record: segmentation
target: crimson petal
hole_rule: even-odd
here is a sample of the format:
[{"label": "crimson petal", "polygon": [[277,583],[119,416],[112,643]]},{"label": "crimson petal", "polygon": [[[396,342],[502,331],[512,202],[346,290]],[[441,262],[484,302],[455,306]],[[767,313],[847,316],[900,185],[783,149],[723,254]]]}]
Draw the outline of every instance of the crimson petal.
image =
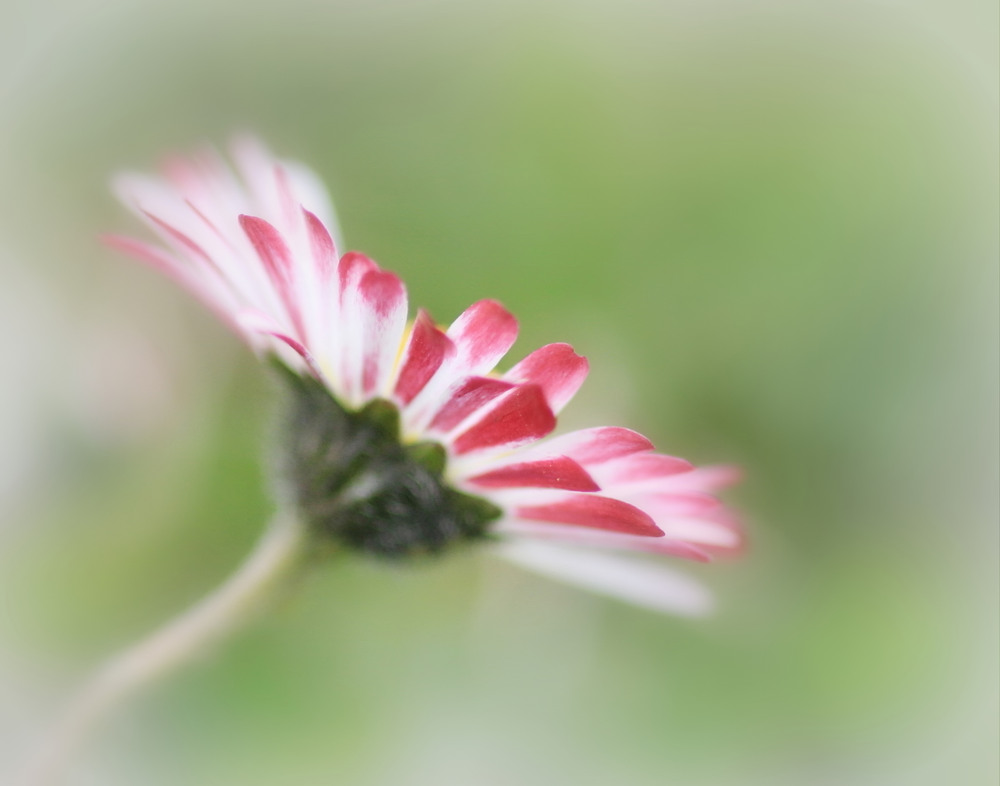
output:
[{"label": "crimson petal", "polygon": [[450,431],[475,412],[508,391],[514,388],[514,384],[502,380],[485,377],[470,377],[463,382],[451,395],[432,420],[430,427],[439,431]]},{"label": "crimson petal", "polygon": [[599,486],[580,464],[565,455],[554,458],[509,465],[469,478],[469,482],[484,488],[509,488],[514,487],[537,488],[552,488],[573,491],[590,492],[599,490]]},{"label": "crimson petal", "polygon": [[244,231],[264,265],[270,278],[284,295],[290,278],[292,263],[291,254],[281,235],[275,227],[263,219],[247,215],[239,215],[239,222]]},{"label": "crimson petal", "polygon": [[663,531],[657,526],[649,515],[634,506],[620,500],[593,494],[571,495],[563,500],[543,505],[517,507],[516,514],[526,519],[573,525],[627,534],[659,537],[664,535]]},{"label": "crimson petal", "polygon": [[483,300],[475,303],[463,312],[448,329],[448,334],[457,346],[459,356],[468,365],[468,373],[478,374],[490,371],[510,348],[516,339],[518,330],[516,318],[498,302],[491,300]]},{"label": "crimson petal", "polygon": [[530,354],[517,364],[504,377],[517,382],[530,382],[541,386],[552,409],[556,412],[560,411],[575,394],[587,376],[589,365],[585,358],[577,354],[570,345],[563,343],[555,343],[544,346]]},{"label": "crimson petal", "polygon": [[206,251],[196,242],[186,234],[176,227],[157,216],[145,210],[142,210],[143,215],[166,233],[189,252],[200,258],[209,264],[214,266],[214,262]]},{"label": "crimson petal", "polygon": [[341,257],[338,268],[341,290],[341,299],[345,297],[346,292],[357,285],[365,274],[378,268],[377,264],[372,260],[364,255],[357,252],[347,252]]},{"label": "crimson petal", "polygon": [[457,455],[488,448],[522,443],[545,436],[555,427],[555,418],[540,387],[535,384],[517,387],[505,394],[487,414],[454,440],[453,447]]},{"label": "crimson petal", "polygon": [[247,215],[239,215],[239,222],[262,262],[269,277],[285,306],[297,333],[301,336],[305,336],[305,327],[302,320],[299,300],[293,289],[293,263],[291,253],[280,232],[271,224],[263,219]]},{"label": "crimson petal", "polygon": [[302,210],[310,241],[310,246],[319,272],[321,276],[321,281],[325,281],[329,278],[337,260],[337,253],[334,241],[322,221],[313,213],[303,208]]},{"label": "crimson petal", "polygon": [[569,455],[585,466],[595,465],[634,454],[651,451],[654,446],[647,438],[637,432],[622,427],[597,427],[568,433],[550,440],[545,447],[553,452]]},{"label": "crimson petal", "polygon": [[407,301],[406,290],[400,278],[392,273],[376,269],[367,272],[362,276],[357,289],[362,307],[359,315],[360,319],[362,348],[362,389],[365,395],[371,395],[377,391],[394,360],[399,344],[399,339],[406,322]]},{"label": "crimson petal", "polygon": [[396,384],[395,395],[401,404],[407,405],[419,394],[441,366],[445,359],[455,352],[454,343],[434,323],[426,311],[420,309],[413,324]]},{"label": "crimson petal", "polygon": [[627,457],[621,461],[615,463],[609,473],[611,482],[625,483],[664,478],[692,471],[693,467],[689,462],[681,458],[660,454],[642,454]]}]

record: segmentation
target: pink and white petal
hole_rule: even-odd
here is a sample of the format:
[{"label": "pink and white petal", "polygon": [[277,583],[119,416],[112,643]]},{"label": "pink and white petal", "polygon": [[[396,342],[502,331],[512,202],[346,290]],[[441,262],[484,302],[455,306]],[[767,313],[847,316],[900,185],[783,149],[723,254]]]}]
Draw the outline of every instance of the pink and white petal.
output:
[{"label": "pink and white petal", "polygon": [[279,298],[285,315],[299,340],[305,339],[305,329],[299,299],[296,291],[293,255],[280,232],[269,222],[253,216],[241,215],[238,221],[261,262],[271,284]]},{"label": "pink and white petal", "polygon": [[714,525],[731,533],[731,545],[718,545],[712,547],[713,552],[721,556],[732,557],[741,556],[747,549],[747,537],[744,522],[731,508],[723,507],[713,513],[705,519]]},{"label": "pink and white petal", "polygon": [[606,462],[596,469],[600,476],[599,481],[603,487],[644,484],[656,488],[660,488],[659,484],[671,477],[691,472],[694,467],[687,461],[677,457],[653,453],[644,453],[626,456]]},{"label": "pink and white petal", "polygon": [[240,328],[248,334],[273,338],[280,342],[281,347],[291,349],[298,357],[290,363],[288,354],[279,352],[279,354],[291,368],[298,369],[303,366],[319,379],[325,381],[325,376],[307,347],[286,331],[272,318],[262,312],[247,309],[236,314],[236,321]]},{"label": "pink and white petal", "polygon": [[444,332],[437,327],[427,312],[420,309],[414,321],[403,355],[399,373],[396,380],[394,394],[397,401],[405,407],[419,394],[445,361],[455,353],[454,345]]},{"label": "pink and white petal", "polygon": [[338,348],[333,368],[337,390],[353,406],[361,403],[363,357],[365,341],[361,324],[364,305],[359,289],[361,281],[367,273],[380,270],[375,262],[364,255],[356,252],[348,252],[339,259],[336,279],[339,291],[335,319],[331,329],[330,344]]},{"label": "pink and white petal", "polygon": [[446,433],[458,426],[475,413],[515,387],[513,383],[494,378],[473,376],[466,379],[450,392],[445,402],[433,417],[429,426],[430,430]]},{"label": "pink and white petal", "polygon": [[580,464],[566,456],[507,465],[467,478],[467,482],[480,488],[489,489],[518,488],[546,488],[586,492],[598,491],[599,487]]},{"label": "pink and white petal", "polygon": [[703,517],[665,515],[639,500],[629,499],[621,500],[633,505],[649,515],[663,533],[663,537],[653,538],[595,529],[585,529],[516,517],[519,507],[530,498],[531,490],[523,490],[516,494],[512,491],[502,490],[492,494],[511,514],[496,525],[497,532],[513,532],[541,537],[587,543],[601,547],[648,551],[702,561],[710,560],[715,556],[726,556],[740,553],[745,548],[745,536],[741,522],[726,507]]},{"label": "pink and white petal", "polygon": [[231,216],[213,218],[210,213],[188,198],[184,203],[200,224],[198,230],[206,252],[215,262],[231,276],[242,277],[245,266],[243,255],[245,251],[245,237],[239,237],[242,233],[238,224],[238,213]]},{"label": "pink and white petal", "polygon": [[113,187],[120,199],[164,241],[178,255],[190,260],[196,268],[214,271],[241,303],[270,311],[281,306],[261,268],[246,263],[247,256],[253,252],[236,219],[237,214],[213,209],[208,202],[195,203],[157,179],[126,173],[114,178]]},{"label": "pink and white petal", "polygon": [[294,192],[290,177],[285,167],[282,163],[275,161],[273,165],[273,174],[280,213],[276,218],[278,225],[291,239],[302,234],[302,204]]},{"label": "pink and white petal", "polygon": [[186,287],[194,287],[206,296],[211,292],[211,288],[201,281],[202,277],[192,272],[191,266],[160,249],[138,240],[129,237],[116,235],[103,235],[100,239],[108,246],[146,264],[180,283]]},{"label": "pink and white petal", "polygon": [[733,482],[739,475],[739,471],[731,467],[706,467],[683,469],[689,464],[681,459],[653,454],[648,457],[635,457],[651,461],[631,461],[627,459],[591,469],[602,488],[612,488],[616,495],[627,497],[643,497],[654,501],[659,495],[712,494],[720,488]]},{"label": "pink and white petal", "polygon": [[241,135],[234,137],[230,145],[230,152],[239,174],[246,186],[252,212],[273,222],[281,223],[282,207],[275,172],[277,161],[274,156],[261,140],[251,135]]},{"label": "pink and white petal", "polygon": [[215,271],[195,270],[188,264],[155,247],[131,238],[114,235],[106,235],[101,238],[107,245],[135,259],[139,260],[176,281],[211,309],[228,325],[238,333],[240,332],[233,316],[241,306],[234,297],[232,291],[228,288]]},{"label": "pink and white petal", "polygon": [[286,298],[291,295],[290,284],[293,274],[292,254],[283,237],[276,227],[266,220],[253,216],[242,214],[239,218],[240,225],[257,254],[272,283]]},{"label": "pink and white petal", "polygon": [[212,227],[217,236],[224,242],[228,234],[239,234],[235,219],[241,213],[253,212],[242,185],[224,159],[213,148],[205,146],[191,156],[170,156],[161,168],[167,181],[180,199],[199,215],[206,226]]},{"label": "pink and white petal", "polygon": [[361,391],[365,399],[375,396],[388,397],[390,392],[388,388],[394,364],[399,353],[407,321],[408,303],[406,289],[399,277],[386,271],[374,270],[366,273],[360,282],[357,291],[360,298],[359,309],[362,348]]},{"label": "pink and white petal", "polygon": [[[311,209],[325,216],[330,213],[327,199],[321,188],[317,194],[315,183],[302,187],[305,180],[297,166],[278,161],[257,138],[246,136],[234,139],[232,146],[233,154],[249,191],[241,200],[250,206],[249,212],[272,225],[282,238],[289,252],[289,268],[285,281],[295,305],[289,305],[290,299],[283,296],[282,300],[291,315],[297,314],[296,327],[302,338],[324,356],[329,354],[330,311],[329,292],[329,271],[321,269],[332,265],[317,259],[318,234],[316,224],[322,225],[320,218],[310,223]],[[323,227],[322,232],[329,239],[329,232]]]},{"label": "pink and white petal", "polygon": [[654,514],[654,518],[658,523],[665,533],[666,537],[684,541],[710,549],[734,550],[738,549],[742,540],[740,534],[729,527],[708,519],[689,517],[659,517]]},{"label": "pink and white petal", "polygon": [[[215,266],[215,261],[194,237],[197,233],[192,231],[190,226],[181,228],[182,222],[176,220],[174,224],[169,220],[146,210],[142,210],[144,216],[167,241],[181,252],[211,267]],[[181,216],[173,216],[174,220]]]},{"label": "pink and white petal", "polygon": [[262,141],[253,135],[245,134],[233,137],[230,144],[230,153],[240,175],[238,179],[222,157],[211,148],[204,149],[179,164],[171,161],[166,173],[185,197],[195,203],[214,219],[245,213],[258,215],[276,226],[287,236],[287,240],[299,252],[297,236],[302,227],[300,212],[303,208],[318,216],[339,241],[339,230],[327,191],[315,175],[299,163],[276,158]]},{"label": "pink and white petal", "polygon": [[517,321],[509,311],[496,301],[484,300],[475,303],[459,316],[446,331],[456,346],[459,365],[455,370],[455,376],[478,375],[490,372],[515,342],[518,331]]},{"label": "pink and white petal", "polygon": [[340,297],[343,302],[350,292],[358,287],[363,277],[369,272],[379,270],[378,264],[363,254],[354,251],[343,254],[338,263],[337,272],[340,290]]},{"label": "pink and white petal", "polygon": [[644,453],[652,450],[654,446],[647,438],[632,430],[618,427],[597,427],[572,432],[554,437],[538,445],[528,447],[523,450],[522,456],[531,458],[555,455],[568,455],[586,467],[591,468],[612,460],[639,453]]},{"label": "pink and white petal", "polygon": [[515,446],[539,439],[550,433],[555,426],[555,418],[540,387],[533,385],[517,386],[501,396],[473,423],[458,434],[451,442],[452,451],[459,456],[476,451]]},{"label": "pink and white petal", "polygon": [[703,517],[722,507],[720,500],[712,495],[701,492],[679,492],[653,491],[634,496],[642,501],[641,506],[655,517],[659,515],[668,516],[693,517]]},{"label": "pink and white petal", "polygon": [[419,434],[426,430],[429,422],[452,393],[468,377],[489,373],[517,338],[517,321],[501,304],[486,299],[472,305],[451,324],[446,333],[456,350],[440,367],[403,413],[404,430],[408,434]]},{"label": "pink and white petal", "polygon": [[713,492],[740,482],[743,477],[743,470],[739,467],[731,465],[710,465],[695,468],[691,471],[671,478],[671,490],[682,491],[689,490],[695,492],[701,491],[708,492]]},{"label": "pink and white petal", "polygon": [[175,191],[156,178],[128,171],[119,173],[112,178],[111,187],[114,194],[131,212],[149,224],[149,213],[169,217],[173,221],[178,223],[188,220],[184,202]]},{"label": "pink and white petal", "polygon": [[513,535],[582,546],[620,551],[635,551],[666,556],[678,557],[698,562],[712,562],[714,550],[705,548],[667,536],[661,537],[638,536],[595,529],[587,529],[507,517],[496,525],[495,532],[501,535]]},{"label": "pink and white petal", "polygon": [[703,616],[711,612],[713,605],[711,596],[703,586],[686,576],[647,562],[558,545],[511,539],[496,546],[495,553],[520,566],[553,578],[656,611],[694,617]]},{"label": "pink and white petal", "polygon": [[708,494],[692,492],[670,493],[657,490],[650,492],[643,486],[637,492],[634,487],[622,486],[611,488],[603,486],[604,493],[611,495],[642,510],[650,516],[664,533],[665,538],[689,543],[698,548],[714,552],[739,550],[743,539],[742,529],[737,521],[717,499]]},{"label": "pink and white petal", "polygon": [[337,247],[343,247],[343,242],[336,214],[328,192],[320,179],[308,168],[294,161],[283,160],[282,164],[290,180],[292,189],[299,203],[304,209],[317,216],[330,233]]},{"label": "pink and white petal", "polygon": [[247,274],[240,272],[239,265],[226,265],[233,253],[213,227],[174,190],[169,188],[160,180],[130,173],[124,173],[115,177],[112,185],[117,196],[128,207],[172,249],[179,255],[205,266],[217,269],[228,279],[237,283]]},{"label": "pink and white petal", "polygon": [[233,159],[248,189],[253,203],[262,215],[285,230],[290,231],[298,220],[297,210],[304,208],[318,215],[337,234],[335,217],[327,191],[319,180],[310,170],[298,163],[277,158],[261,140],[251,135],[242,135],[233,138],[230,146]]},{"label": "pink and white petal", "polygon": [[662,537],[664,533],[647,513],[639,508],[622,500],[597,494],[573,493],[559,499],[541,504],[522,504],[515,507],[512,512],[516,517],[528,520],[590,528],[626,534],[653,537]]},{"label": "pink and white petal", "polygon": [[338,262],[337,248],[328,230],[317,216],[304,208],[300,208],[304,236],[299,240],[300,249],[296,252],[299,260],[296,270],[295,287],[301,311],[305,336],[315,355],[332,368],[336,367],[333,357],[335,350],[331,337],[332,327],[335,321],[335,311],[339,309],[339,287],[336,279]]},{"label": "pink and white petal", "polygon": [[310,249],[317,273],[317,278],[324,287],[334,279],[338,265],[337,244],[328,228],[318,216],[305,208],[301,208],[308,236]]},{"label": "pink and white petal", "polygon": [[542,388],[553,411],[558,414],[573,397],[586,378],[589,368],[588,360],[576,353],[570,345],[563,343],[555,343],[544,346],[528,355],[504,375],[504,379],[519,383],[536,383]]},{"label": "pink and white petal", "polygon": [[[202,164],[203,159],[208,164],[208,158],[213,155],[213,151],[209,150],[197,155],[188,156],[176,154],[169,154],[163,159],[160,169],[167,182],[171,185],[187,200],[202,201],[211,196],[211,187],[212,177],[206,177],[206,168]],[[222,164],[217,160],[208,166],[212,169]]]},{"label": "pink and white petal", "polygon": [[746,545],[746,535],[742,521],[728,507],[720,506],[719,508],[701,516],[661,516],[657,510],[651,510],[651,514],[670,537],[682,538],[715,554],[731,556],[743,552]]}]

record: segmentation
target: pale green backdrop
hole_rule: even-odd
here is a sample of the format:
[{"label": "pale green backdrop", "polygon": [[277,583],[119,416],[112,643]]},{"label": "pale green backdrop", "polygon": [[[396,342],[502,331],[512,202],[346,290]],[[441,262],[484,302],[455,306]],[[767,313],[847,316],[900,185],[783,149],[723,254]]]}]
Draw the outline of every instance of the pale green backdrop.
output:
[{"label": "pale green backdrop", "polygon": [[988,1],[794,2],[790,0],[423,2],[8,0],[0,9],[0,343],[4,356],[0,435],[0,760],[12,761],[94,662],[198,598],[240,561],[270,513],[262,466],[276,390],[246,349],[170,284],[99,246],[98,232],[137,229],[107,193],[109,173],[248,128],[263,134],[279,153],[308,162],[330,184],[348,243],[404,276],[413,300],[446,322],[479,297],[498,297],[522,320],[516,356],[548,341],[568,340],[592,360],[592,376],[564,419],[566,427],[611,423],[642,429],[664,450],[701,462],[738,461],[748,478],[729,498],[746,512],[752,547],[742,562],[688,567],[715,590],[720,611],[708,621],[672,620],[545,581],[471,551],[412,568],[385,568],[348,557],[332,563],[266,621],[130,707],[81,755],[67,784],[366,786],[840,786],[985,785],[997,783],[997,7]]}]

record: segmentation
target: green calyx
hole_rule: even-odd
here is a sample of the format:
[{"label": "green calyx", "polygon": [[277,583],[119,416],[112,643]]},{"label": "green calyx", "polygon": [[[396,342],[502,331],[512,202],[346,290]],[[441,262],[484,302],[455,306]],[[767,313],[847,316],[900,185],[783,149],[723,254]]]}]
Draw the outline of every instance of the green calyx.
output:
[{"label": "green calyx", "polygon": [[443,477],[447,457],[443,446],[429,441],[404,446],[400,439],[399,411],[393,403],[378,398],[355,412],[345,410],[321,382],[310,376],[301,376],[281,367],[290,392],[290,405],[282,434],[281,471],[298,513],[316,533],[344,546],[383,557],[395,558],[424,553],[436,553],[456,542],[483,539],[501,511],[485,499],[465,494],[447,485]]}]

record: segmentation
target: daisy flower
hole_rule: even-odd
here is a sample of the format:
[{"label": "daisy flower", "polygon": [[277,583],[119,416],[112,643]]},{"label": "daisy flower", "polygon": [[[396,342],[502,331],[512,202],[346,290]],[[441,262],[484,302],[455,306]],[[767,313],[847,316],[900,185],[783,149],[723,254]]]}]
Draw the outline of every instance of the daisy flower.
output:
[{"label": "daisy flower", "polygon": [[498,554],[527,568],[658,611],[695,615],[707,612],[711,600],[700,585],[662,565],[659,556],[704,560],[741,549],[743,537],[737,518],[712,495],[738,477],[729,467],[695,468],[685,460],[657,453],[647,438],[627,428],[597,427],[552,437],[558,416],[588,375],[588,361],[563,342],[545,345],[501,372],[496,368],[516,341],[518,322],[498,301],[477,301],[445,328],[420,309],[411,320],[404,282],[361,253],[341,253],[332,206],[320,181],[305,167],[275,158],[254,138],[234,141],[231,165],[212,150],[167,161],[159,178],[125,173],[114,181],[119,198],[158,236],[157,245],[119,235],[106,238],[111,245],[165,273],[210,308],[262,358],[273,359],[287,385],[289,404],[282,436],[278,511],[253,551],[228,579],[190,608],[110,658],[66,705],[15,777],[18,786],[46,786],[70,768],[74,752],[109,714],[136,692],[176,670],[253,619],[332,545],[390,559],[437,552],[464,542],[481,542]]},{"label": "daisy flower", "polygon": [[497,554],[535,570],[655,609],[694,614],[706,611],[710,601],[699,585],[671,571],[649,555],[704,560],[741,549],[742,533],[736,518],[713,494],[737,477],[730,467],[695,468],[684,460],[655,452],[649,439],[624,427],[597,427],[552,437],[558,415],[586,379],[589,363],[566,343],[547,344],[500,372],[496,368],[517,339],[518,321],[493,299],[476,302],[445,327],[421,309],[411,318],[405,283],[360,252],[341,253],[335,216],[323,186],[306,167],[274,158],[258,140],[243,137],[232,144],[232,167],[213,150],[167,161],[159,178],[126,173],[115,180],[116,194],[157,236],[157,245],[115,235],[108,242],[169,275],[214,311],[262,357],[276,357],[293,394],[281,466],[288,501],[312,531],[341,545],[388,558],[437,551],[460,541],[484,540]]}]

